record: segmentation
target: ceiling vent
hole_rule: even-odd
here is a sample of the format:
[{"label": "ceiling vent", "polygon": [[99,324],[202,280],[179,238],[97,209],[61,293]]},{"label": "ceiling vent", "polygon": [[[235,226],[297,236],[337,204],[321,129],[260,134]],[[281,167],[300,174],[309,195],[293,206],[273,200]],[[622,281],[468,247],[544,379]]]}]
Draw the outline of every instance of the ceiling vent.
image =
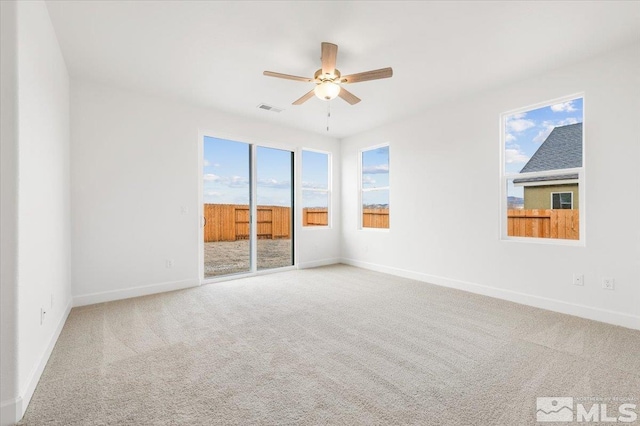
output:
[{"label": "ceiling vent", "polygon": [[267,104],[262,103],[258,105],[257,108],[272,112],[279,113],[283,111],[283,109],[272,106]]}]

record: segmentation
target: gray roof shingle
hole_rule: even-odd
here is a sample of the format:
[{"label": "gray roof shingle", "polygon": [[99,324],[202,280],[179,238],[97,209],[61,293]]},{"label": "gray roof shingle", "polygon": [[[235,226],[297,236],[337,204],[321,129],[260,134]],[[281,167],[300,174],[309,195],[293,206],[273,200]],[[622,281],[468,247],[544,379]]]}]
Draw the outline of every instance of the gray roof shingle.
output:
[{"label": "gray roof shingle", "polygon": [[[582,123],[567,125],[554,128],[547,138],[519,173],[544,171],[553,170],[582,167]],[[515,179],[513,183],[518,183],[544,180],[575,179],[575,175],[561,175],[545,178],[532,178]]]}]

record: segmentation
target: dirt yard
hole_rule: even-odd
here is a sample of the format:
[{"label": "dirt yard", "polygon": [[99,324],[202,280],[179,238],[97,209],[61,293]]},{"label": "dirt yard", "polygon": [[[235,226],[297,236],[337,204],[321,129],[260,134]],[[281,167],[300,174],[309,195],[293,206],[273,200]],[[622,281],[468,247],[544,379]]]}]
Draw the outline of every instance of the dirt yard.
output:
[{"label": "dirt yard", "polygon": [[[250,250],[249,239],[229,242],[211,242],[205,243],[204,264],[204,273],[207,278],[224,275],[250,271]],[[259,239],[257,246],[257,262],[258,270],[289,266],[293,264],[292,253],[292,239]]]}]

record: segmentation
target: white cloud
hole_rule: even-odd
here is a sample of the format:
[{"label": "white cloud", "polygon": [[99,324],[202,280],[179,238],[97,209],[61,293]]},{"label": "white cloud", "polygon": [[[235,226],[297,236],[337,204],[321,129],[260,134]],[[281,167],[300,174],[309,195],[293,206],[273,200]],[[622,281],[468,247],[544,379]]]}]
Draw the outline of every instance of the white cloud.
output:
[{"label": "white cloud", "polygon": [[220,176],[210,173],[204,174],[203,179],[206,182],[212,182],[220,184],[225,185],[232,188],[244,187],[248,185],[248,179],[240,176],[233,176],[229,177],[225,176]]},{"label": "white cloud", "polygon": [[217,167],[221,167],[222,166],[218,163],[214,163],[213,166],[214,167],[219,168]]},{"label": "white cloud", "polygon": [[208,191],[204,193],[206,194],[204,195],[214,197],[219,197],[223,195],[221,192],[215,191]]},{"label": "white cloud", "polygon": [[319,191],[304,191],[303,190],[302,195],[304,199],[327,199],[328,193],[329,192]]},{"label": "white cloud", "polygon": [[206,159],[205,158],[203,164],[205,167],[210,166],[210,162]]},{"label": "white cloud", "polygon": [[511,148],[509,149],[505,149],[505,162],[508,164],[526,163],[530,159],[527,155],[521,152],[519,148]]},{"label": "white cloud", "polygon": [[554,112],[571,112],[576,111],[576,109],[573,105],[573,101],[569,101],[567,102],[561,103],[550,106],[551,110]]},{"label": "white cloud", "polygon": [[526,112],[522,112],[520,113],[513,114],[509,116],[508,116],[507,120],[518,119],[522,119],[522,118],[526,117],[527,113]]},{"label": "white cloud", "polygon": [[526,130],[535,126],[535,121],[520,118],[518,119],[513,119],[509,118],[506,123],[507,131],[522,132]]},{"label": "white cloud", "polygon": [[366,176],[363,176],[362,181],[363,184],[374,184],[377,182],[372,177],[368,176],[364,175]]},{"label": "white cloud", "polygon": [[223,178],[223,182],[229,186],[230,187],[243,187],[248,185],[248,179],[245,178],[240,176],[233,176],[231,177],[227,177]]},{"label": "white cloud", "polygon": [[540,144],[544,142],[552,131],[554,127],[555,126],[553,126],[542,129],[539,132],[532,140],[536,143],[540,143]]},{"label": "white cloud", "polygon": [[543,143],[556,126],[557,127],[578,123],[578,119],[574,117],[570,117],[562,120],[550,121],[545,121],[541,124],[541,128],[538,133],[532,140],[536,143]]},{"label": "white cloud", "polygon": [[364,167],[362,171],[366,174],[378,174],[387,173],[389,172],[389,168],[388,164],[379,164],[381,165],[376,165],[368,166]]},{"label": "white cloud", "polygon": [[569,117],[558,122],[557,126],[561,126],[575,124],[579,123],[578,119],[574,117]]},{"label": "white cloud", "polygon": [[516,138],[513,134],[509,133],[506,133],[506,142],[512,142],[516,140]]},{"label": "white cloud", "polygon": [[303,181],[302,184],[302,189],[319,189],[326,190],[327,185],[328,184],[324,183],[311,182]]},{"label": "white cloud", "polygon": [[258,180],[258,186],[274,188],[288,188],[291,186],[290,181],[287,180],[283,181],[279,181],[273,178],[267,178],[269,179],[264,179]]},{"label": "white cloud", "polygon": [[302,201],[303,207],[321,207],[328,208],[328,195],[326,192],[314,191],[302,191]]}]

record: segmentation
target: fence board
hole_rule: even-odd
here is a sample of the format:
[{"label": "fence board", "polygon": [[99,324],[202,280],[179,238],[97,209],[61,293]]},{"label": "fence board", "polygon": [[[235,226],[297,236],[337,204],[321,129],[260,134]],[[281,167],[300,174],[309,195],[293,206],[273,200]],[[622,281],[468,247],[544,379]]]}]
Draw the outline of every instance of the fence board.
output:
[{"label": "fence board", "polygon": [[303,208],[303,226],[328,226],[328,208]]},{"label": "fence board", "polygon": [[520,211],[518,215],[519,216],[517,220],[518,225],[517,230],[518,228],[518,235],[526,235],[526,220],[521,216],[524,216],[524,211]]},{"label": "fence board", "polygon": [[561,239],[565,239],[567,238],[566,233],[566,215],[559,213],[558,216],[558,238]]},{"label": "fence board", "polygon": [[533,232],[533,223],[536,219],[532,217],[528,217],[529,220],[521,220],[524,224],[525,231],[525,235],[530,235],[528,236],[537,235],[537,232],[535,235]]},{"label": "fence board", "polygon": [[550,238],[559,238],[558,235],[558,211],[560,210],[550,210]]},{"label": "fence board", "polygon": [[271,239],[280,238],[287,238],[289,234],[289,222],[288,218],[290,214],[290,210],[288,208],[285,213],[282,208],[273,208],[271,211]]},{"label": "fence board", "polygon": [[265,208],[258,205],[257,212],[257,237],[260,239],[267,239],[272,238],[272,213],[271,209]]},{"label": "fence board", "polygon": [[579,239],[579,225],[578,218],[577,214],[572,216],[568,216],[566,219],[567,238],[570,239]]},{"label": "fence board", "polygon": [[204,217],[207,219],[204,227],[205,241],[235,240],[236,231],[235,226],[236,221],[234,209],[225,208],[221,205],[209,204],[204,205]]},{"label": "fence board", "polygon": [[[233,210],[235,211],[235,235],[228,235],[226,241],[230,241],[244,239],[248,239],[250,234],[250,214],[248,206],[233,206]],[[218,206],[222,209],[224,208],[223,204]]]},{"label": "fence board", "polygon": [[533,209],[529,210],[517,209],[508,209],[507,231],[509,236],[535,237],[540,238],[571,239],[579,239],[579,210],[563,209]]},{"label": "fence board", "polygon": [[363,219],[362,226],[366,228],[389,228],[389,209],[381,208],[363,208]]}]

